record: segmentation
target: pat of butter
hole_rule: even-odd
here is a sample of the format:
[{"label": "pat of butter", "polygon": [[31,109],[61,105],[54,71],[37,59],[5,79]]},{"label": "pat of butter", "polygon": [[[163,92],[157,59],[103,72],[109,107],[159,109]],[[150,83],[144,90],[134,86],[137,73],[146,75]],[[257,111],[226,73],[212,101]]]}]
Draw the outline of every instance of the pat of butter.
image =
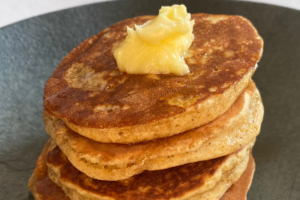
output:
[{"label": "pat of butter", "polygon": [[176,75],[184,75],[189,73],[189,69],[184,60],[184,56],[194,39],[193,30],[194,20],[191,20],[191,16],[184,5],[174,5],[170,7],[162,7],[159,12],[159,15],[153,20],[147,22],[141,26],[135,26],[135,30],[131,28],[127,27],[127,32],[128,34],[125,40],[114,53],[118,66],[119,70],[131,74],[167,74],[172,73]]}]

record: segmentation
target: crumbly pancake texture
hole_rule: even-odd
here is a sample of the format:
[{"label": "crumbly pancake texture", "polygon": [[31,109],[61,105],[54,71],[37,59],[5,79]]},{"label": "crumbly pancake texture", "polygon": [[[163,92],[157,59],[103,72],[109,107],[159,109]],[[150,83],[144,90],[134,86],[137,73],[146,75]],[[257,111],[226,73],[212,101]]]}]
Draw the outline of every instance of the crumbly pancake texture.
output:
[{"label": "crumbly pancake texture", "polygon": [[167,137],[198,127],[216,119],[230,107],[246,87],[257,66],[262,54],[263,42],[255,29],[247,19],[239,16],[211,15],[206,14],[193,14],[192,17],[195,21],[193,33],[195,38],[186,55],[185,60],[191,72],[184,76],[177,76],[170,74],[133,75],[120,72],[112,53],[126,37],[126,26],[132,27],[136,24],[140,25],[153,18],[153,16],[145,16],[129,19],[115,24],[83,42],[62,60],[46,84],[44,92],[44,107],[47,112],[56,117],[60,118],[72,129],[82,135],[96,141],[108,143],[133,143]]},{"label": "crumbly pancake texture", "polygon": [[74,166],[84,173],[93,178],[101,180],[119,180],[128,178],[145,170],[155,170],[164,169],[189,163],[217,158],[234,152],[243,147],[253,140],[259,133],[261,124],[263,117],[263,107],[259,93],[252,80],[247,87],[227,112],[210,123],[195,129],[170,137],[147,142],[143,142],[129,145],[125,144],[100,143],[84,137],[68,128],[63,121],[44,112],[43,118],[46,130]]},{"label": "crumbly pancake texture", "polygon": [[220,199],[230,186],[237,181],[246,168],[249,158],[249,154],[254,143],[254,141],[242,149],[230,155],[211,160],[198,162],[163,170],[153,171],[146,171],[140,174],[124,180],[118,181],[102,181],[90,178],[83,173],[77,170],[68,160],[58,147],[53,143],[49,150],[47,159],[48,173],[48,177],[65,191],[66,195],[72,199],[100,200],[105,199],[116,199],[120,200],[127,199],[137,199],[141,200],[152,199],[184,199],[195,200],[203,199],[207,200]]}]

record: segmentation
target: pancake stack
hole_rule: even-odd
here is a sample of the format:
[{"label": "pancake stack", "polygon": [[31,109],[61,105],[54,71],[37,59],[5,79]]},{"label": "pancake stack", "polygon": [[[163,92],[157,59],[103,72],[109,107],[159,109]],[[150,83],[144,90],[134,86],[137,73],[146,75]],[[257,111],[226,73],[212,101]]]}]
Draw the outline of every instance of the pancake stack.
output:
[{"label": "pancake stack", "polygon": [[189,200],[198,199],[246,199],[246,195],[251,183],[254,170],[254,161],[251,155],[251,150],[259,133],[263,115],[263,107],[259,92],[251,78],[262,55],[263,41],[249,21],[239,16],[193,14],[191,18],[195,20],[193,32],[195,38],[185,58],[191,72],[183,77],[170,74],[133,75],[120,72],[112,53],[125,39],[127,26],[132,27],[143,24],[155,17],[151,16],[136,17],[117,23],[83,42],[64,58],[45,85],[43,119],[47,133],[51,136],[37,162],[34,172],[29,181],[28,186],[36,199],[42,200],[59,199],[83,200],[139,199],[143,200],[182,199]]}]

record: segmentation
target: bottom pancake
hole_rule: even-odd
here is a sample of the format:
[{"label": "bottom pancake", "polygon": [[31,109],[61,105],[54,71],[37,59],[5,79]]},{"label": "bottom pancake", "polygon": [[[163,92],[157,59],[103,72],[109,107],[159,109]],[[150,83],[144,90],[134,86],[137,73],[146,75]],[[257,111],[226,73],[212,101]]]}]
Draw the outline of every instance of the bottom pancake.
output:
[{"label": "bottom pancake", "polygon": [[[229,190],[230,195],[224,195],[221,200],[233,199],[229,197],[238,195],[245,197],[251,181],[254,168],[249,168],[253,160],[248,163],[249,157],[249,153],[254,142],[248,145],[243,149],[237,152],[227,156],[213,160],[194,163],[168,169],[149,172],[145,172],[128,179],[120,181],[100,181],[88,177],[74,168],[59,149],[53,144],[49,147],[49,141],[37,162],[37,166],[28,184],[29,189],[31,190],[35,198],[41,200],[70,199],[64,195],[63,190],[72,199],[155,199],[219,199],[232,184],[238,180],[242,173],[246,174],[242,181],[236,182],[248,186],[234,186]],[[49,179],[47,176],[46,155],[49,150],[47,161],[50,169],[48,169]],[[247,172],[244,170],[248,164]],[[57,183],[60,187],[51,181],[52,180]]]}]

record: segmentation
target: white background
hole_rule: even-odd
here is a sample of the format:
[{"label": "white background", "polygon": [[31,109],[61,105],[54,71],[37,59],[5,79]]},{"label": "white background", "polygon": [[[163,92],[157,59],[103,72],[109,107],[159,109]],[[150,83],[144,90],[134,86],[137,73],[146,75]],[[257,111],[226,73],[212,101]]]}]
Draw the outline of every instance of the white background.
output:
[{"label": "white background", "polygon": [[[0,0],[0,28],[6,25],[25,19],[35,16],[55,11],[73,7],[83,5],[99,2],[107,1],[109,0]],[[270,4],[278,5],[292,8],[300,10],[300,0],[248,0],[248,1],[265,3]]]}]

